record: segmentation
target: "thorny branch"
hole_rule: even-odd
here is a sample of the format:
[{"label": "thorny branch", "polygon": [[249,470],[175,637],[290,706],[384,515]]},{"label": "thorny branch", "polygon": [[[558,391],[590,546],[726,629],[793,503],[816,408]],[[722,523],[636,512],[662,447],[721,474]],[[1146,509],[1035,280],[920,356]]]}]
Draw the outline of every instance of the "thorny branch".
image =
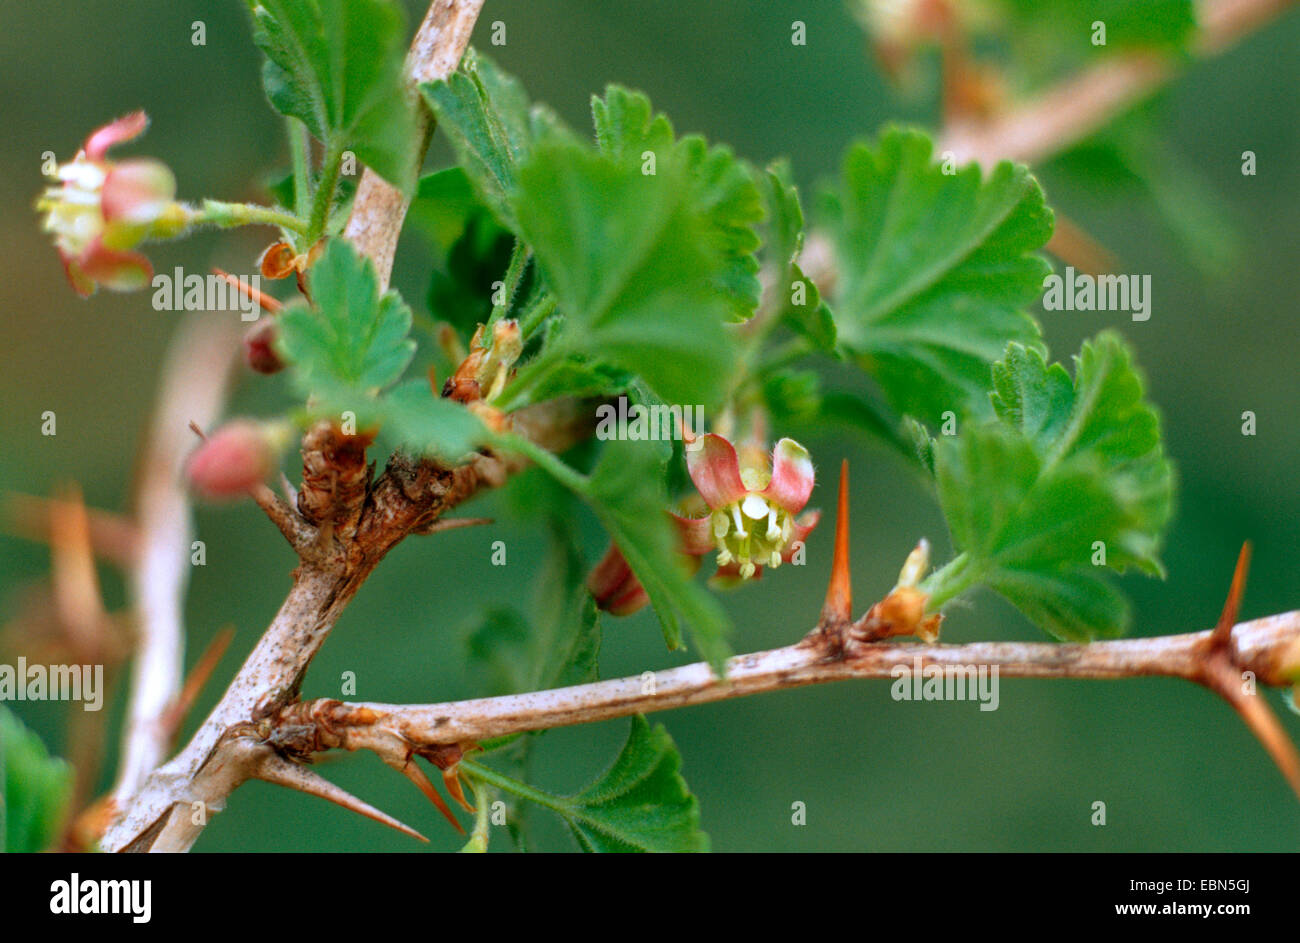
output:
[{"label": "thorny branch", "polygon": [[[1242,694],[1241,672],[1252,671],[1261,684],[1286,684],[1300,637],[1300,611],[1233,626],[1245,557],[1221,623],[1213,632],[1078,645],[1004,643],[899,645],[881,642],[890,635],[930,633],[913,596],[893,592],[856,621],[851,621],[846,540],[839,540],[831,589],[820,625],[797,645],[733,658],[722,682],[703,663],[656,673],[651,694],[640,677],[497,698],[413,706],[297,700],[303,674],[340,614],[382,557],[407,535],[444,529],[443,514],[485,487],[496,487],[523,464],[515,457],[484,453],[467,466],[451,467],[394,454],[381,476],[371,481],[363,444],[326,425],[311,429],[304,441],[304,486],[291,507],[265,487],[253,495],[302,560],[283,606],[210,716],[177,757],[154,772],[134,796],[119,792],[119,813],[101,843],[106,850],[187,850],[233,789],[250,778],[261,778],[324,797],[417,836],[407,828],[295,763],[327,748],[371,749],[410,778],[451,817],[412,758],[421,755],[440,766],[454,797],[462,798],[454,770],[463,750],[490,736],[588,722],[834,680],[890,677],[895,665],[996,665],[1006,677],[1107,678],[1160,675],[1192,679],[1227,698],[1261,739],[1299,795],[1300,759],[1261,696]],[[1171,66],[1131,56],[1084,75],[1027,106],[982,124],[948,128],[943,144],[967,156],[1034,160],[1076,140],[1171,74]],[[451,74],[467,44],[483,0],[435,0],[420,27],[407,60],[407,78],[414,84]],[[367,170],[360,184],[345,236],[371,259],[386,285],[407,204],[404,196]],[[1278,0],[1207,0],[1200,49],[1213,53],[1286,5]],[[565,401],[514,416],[516,431],[553,450],[576,440],[590,411]],[[1062,94],[1082,102],[1061,122]],[[430,117],[423,112],[425,146],[433,129]],[[841,494],[841,527],[847,528],[846,502]]]},{"label": "thorny branch", "polygon": [[[221,809],[230,790],[253,774],[254,763],[219,748],[232,730],[294,700],[304,672],[341,612],[379,560],[408,533],[429,528],[447,510],[482,488],[499,485],[511,469],[511,460],[486,454],[467,466],[448,468],[395,455],[379,479],[360,488],[355,468],[343,475],[332,475],[327,462],[338,444],[332,430],[314,430],[304,442],[304,493],[298,497],[303,519],[264,492],[257,498],[302,558],[283,606],[215,708],[182,752],[152,774],[132,796],[126,788],[116,792],[117,814],[101,841],[106,850],[187,850],[202,830],[205,815],[193,815],[196,802],[212,813]],[[414,96],[416,84],[449,75],[461,59],[483,0],[435,0],[417,31],[405,68]],[[363,176],[345,235],[375,263],[386,285],[407,204],[404,197],[368,171]],[[326,495],[328,501],[314,501],[340,481],[352,486],[345,494]],[[426,114],[425,147],[432,129]]]},{"label": "thorny branch", "polygon": [[834,681],[897,678],[897,670],[997,668],[999,678],[1116,679],[1149,676],[1175,677],[1199,683],[1223,697],[1241,714],[1300,798],[1300,757],[1256,685],[1292,685],[1300,668],[1300,610],[1236,624],[1250,558],[1249,543],[1242,548],[1221,616],[1213,630],[1180,635],[1076,644],[992,642],[957,645],[885,643],[886,638],[903,635],[934,636],[940,617],[924,613],[924,596],[914,588],[928,550],[923,543],[909,558],[897,587],[853,621],[848,534],[848,464],[841,471],[832,574],[819,624],[796,645],[731,658],[723,680],[704,662],[645,675],[556,689],[440,704],[398,705],[318,700],[293,704],[263,723],[263,737],[302,759],[326,749],[371,750],[395,767],[410,763],[413,756],[424,756],[444,770],[445,781],[459,789],[454,769],[462,754],[484,740],[525,732],[586,723]]},{"label": "thorny branch", "polygon": [[[593,722],[833,681],[897,678],[894,668],[915,666],[998,667],[999,678],[1110,679],[1155,676],[1185,678],[1218,690],[1224,671],[1206,668],[1211,631],[1179,635],[1077,644],[995,642],[958,645],[865,643],[832,654],[819,631],[795,645],[736,657],[729,662],[726,680],[719,680],[705,662],[653,673],[653,685],[640,675],[565,688],[480,699],[421,705],[343,702],[326,699],[294,704],[275,718],[277,728],[310,725],[318,732],[318,748],[367,749],[389,758],[423,754],[436,747],[469,743],[511,734]],[[1231,632],[1232,653],[1225,682],[1240,690],[1243,671],[1252,671],[1262,685],[1291,684],[1278,670],[1281,657],[1300,635],[1300,610],[1239,624]],[[1288,764],[1282,770],[1300,795],[1300,769]],[[1263,695],[1246,696],[1262,704]]]}]

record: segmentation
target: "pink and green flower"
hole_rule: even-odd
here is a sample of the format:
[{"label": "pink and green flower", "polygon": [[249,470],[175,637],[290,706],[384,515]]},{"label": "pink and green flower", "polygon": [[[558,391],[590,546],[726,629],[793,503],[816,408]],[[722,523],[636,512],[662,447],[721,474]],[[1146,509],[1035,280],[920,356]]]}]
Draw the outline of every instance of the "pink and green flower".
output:
[{"label": "pink and green flower", "polygon": [[[734,585],[761,576],[764,567],[776,567],[792,559],[820,519],[820,511],[802,512],[815,484],[814,469],[808,451],[793,439],[780,439],[770,457],[757,448],[743,447],[740,453],[721,435],[707,434],[690,441],[686,453],[689,474],[700,495],[694,501],[703,506],[699,517],[669,512],[678,530],[680,551],[695,559],[716,551],[718,568],[712,580],[715,585]],[[588,587],[601,609],[616,615],[630,615],[648,604],[647,594],[614,542],[588,578]]]},{"label": "pink and green flower", "polygon": [[52,236],[70,282],[82,297],[91,295],[98,286],[122,292],[146,287],[152,276],[152,268],[146,256],[131,250],[145,239],[171,237],[189,226],[188,209],[175,202],[175,180],[169,168],[157,161],[143,158],[114,162],[106,154],[114,146],[134,139],[143,132],[149,120],[142,110],[118,119],[94,131],[72,161],[59,165],[50,176],[58,182],[48,187],[36,206],[45,216],[43,227]]},{"label": "pink and green flower", "polygon": [[708,433],[691,443],[686,452],[689,474],[709,510],[706,516],[690,517],[674,514],[686,554],[701,556],[716,550],[718,569],[715,580],[726,582],[759,577],[764,566],[775,568],[789,561],[821,517],[817,510],[800,515],[810,496],[816,479],[809,452],[794,439],[784,438],[777,443],[770,458],[754,447],[742,447],[740,454],[725,437]]}]

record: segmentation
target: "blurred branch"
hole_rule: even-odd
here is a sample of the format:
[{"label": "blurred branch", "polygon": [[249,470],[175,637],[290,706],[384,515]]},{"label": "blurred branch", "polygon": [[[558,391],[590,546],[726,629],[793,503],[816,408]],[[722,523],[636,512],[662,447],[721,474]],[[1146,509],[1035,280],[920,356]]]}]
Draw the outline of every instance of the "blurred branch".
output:
[{"label": "blurred branch", "polygon": [[[1180,71],[1172,58],[1145,52],[1118,54],[989,119],[965,118],[942,129],[936,151],[952,151],[959,162],[974,160],[986,165],[1005,159],[1036,164],[1086,138],[1120,112],[1143,99]],[[1293,0],[1203,0],[1197,9],[1200,29],[1192,48],[1201,56],[1217,55],[1293,6]]]},{"label": "blurred branch", "polygon": [[129,593],[137,622],[137,645],[131,672],[131,688],[119,773],[111,795],[120,804],[135,794],[149,774],[165,760],[173,731],[165,721],[181,690],[184,644],[182,604],[190,572],[191,543],[194,537],[191,509],[181,472],[184,457],[192,450],[191,421],[206,426],[217,419],[223,407],[240,335],[239,323],[200,312],[188,314],[171,342],[137,479],[134,519],[137,533],[134,558],[128,570]]}]

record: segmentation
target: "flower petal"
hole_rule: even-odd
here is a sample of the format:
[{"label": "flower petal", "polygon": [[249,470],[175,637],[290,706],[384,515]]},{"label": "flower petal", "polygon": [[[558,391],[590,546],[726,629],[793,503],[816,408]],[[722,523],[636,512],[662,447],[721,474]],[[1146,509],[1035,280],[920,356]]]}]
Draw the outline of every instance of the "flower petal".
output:
[{"label": "flower petal", "polygon": [[617,616],[631,615],[645,606],[650,601],[642,585],[633,573],[615,542],[611,541],[606,554],[590,573],[587,580],[587,588],[594,598],[599,609]]},{"label": "flower petal", "polygon": [[147,115],[142,109],[122,117],[94,131],[88,138],[83,148],[88,158],[97,161],[102,160],[109,149],[117,144],[133,139],[144,131],[148,123]]},{"label": "flower petal", "polygon": [[644,588],[634,575],[630,575],[628,583],[621,592],[601,606],[604,610],[617,617],[629,616],[644,608],[650,601]]},{"label": "flower petal", "polygon": [[690,475],[694,484],[711,508],[718,509],[742,498],[747,491],[741,479],[738,459],[735,449],[728,440],[716,434],[710,433],[699,437],[696,447],[686,449],[686,458]]},{"label": "flower petal", "polygon": [[170,170],[160,162],[148,159],[136,159],[113,164],[103,184],[101,196],[101,212],[106,223],[125,222],[135,224],[147,224],[153,222],[174,199],[176,188],[175,178]]},{"label": "flower petal", "polygon": [[87,298],[94,294],[96,287],[94,280],[88,277],[81,268],[76,259],[59,250],[59,255],[69,282],[80,297]]},{"label": "flower petal", "polygon": [[101,240],[97,239],[76,262],[81,273],[95,283],[115,291],[128,291],[137,290],[148,285],[152,277],[152,265],[146,257],[138,253],[113,249],[104,246]]},{"label": "flower petal", "polygon": [[790,541],[782,553],[782,559],[787,562],[791,561],[798,545],[805,543],[808,536],[818,523],[821,516],[820,510],[812,510],[803,515],[795,521]]},{"label": "flower petal", "polygon": [[722,590],[737,588],[752,580],[761,579],[763,572],[762,565],[756,565],[754,574],[747,580],[740,576],[740,564],[734,561],[723,566],[719,566],[714,575],[709,578],[708,583],[710,588]]},{"label": "flower petal", "polygon": [[679,550],[689,555],[697,556],[709,553],[715,549],[712,533],[711,517],[699,519],[688,518],[669,512],[679,536]]},{"label": "flower petal", "polygon": [[814,468],[808,451],[794,439],[782,438],[773,449],[773,465],[771,481],[762,493],[791,514],[797,514],[807,503],[815,483]]}]

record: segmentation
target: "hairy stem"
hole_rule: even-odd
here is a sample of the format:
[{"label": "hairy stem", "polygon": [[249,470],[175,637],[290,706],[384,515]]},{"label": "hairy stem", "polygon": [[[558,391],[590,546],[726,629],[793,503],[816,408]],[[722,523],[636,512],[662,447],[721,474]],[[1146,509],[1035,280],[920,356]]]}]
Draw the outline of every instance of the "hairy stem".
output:
[{"label": "hairy stem", "polygon": [[308,249],[321,238],[327,225],[330,210],[333,205],[339,179],[343,154],[343,150],[338,144],[331,144],[324,156],[304,240],[304,251]]}]

